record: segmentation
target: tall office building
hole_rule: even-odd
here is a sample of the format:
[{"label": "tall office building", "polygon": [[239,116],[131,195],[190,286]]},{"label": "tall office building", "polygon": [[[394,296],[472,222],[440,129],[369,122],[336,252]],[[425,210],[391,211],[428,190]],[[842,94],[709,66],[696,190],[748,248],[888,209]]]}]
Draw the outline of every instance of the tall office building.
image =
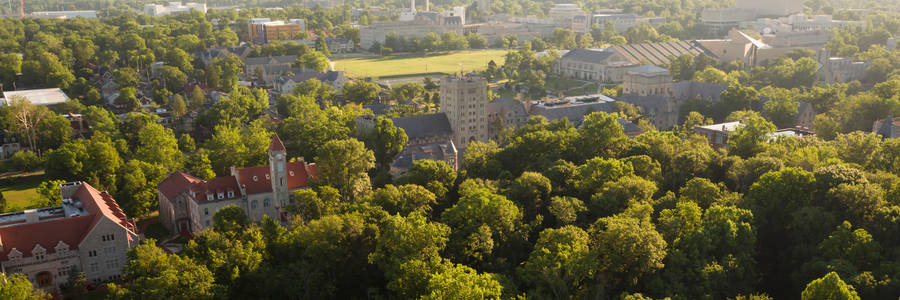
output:
[{"label": "tall office building", "polygon": [[440,99],[441,112],[445,113],[449,121],[454,134],[453,141],[458,148],[465,149],[470,141],[488,141],[488,131],[487,116],[485,108],[488,102],[487,95],[487,81],[479,75],[467,75],[461,76],[453,75],[441,78]]}]

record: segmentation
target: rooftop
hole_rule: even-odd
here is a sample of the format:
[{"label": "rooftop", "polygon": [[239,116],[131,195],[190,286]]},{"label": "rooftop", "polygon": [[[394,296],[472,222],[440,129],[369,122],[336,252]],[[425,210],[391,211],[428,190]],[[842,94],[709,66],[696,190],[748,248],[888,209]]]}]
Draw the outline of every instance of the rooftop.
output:
[{"label": "rooftop", "polygon": [[739,122],[728,122],[724,123],[714,124],[711,125],[694,127],[706,130],[720,132],[733,132],[739,127],[745,126]]},{"label": "rooftop", "polygon": [[0,101],[0,106],[5,106],[12,97],[17,96],[23,97],[34,105],[51,105],[65,103],[69,98],[60,88],[48,88],[46,89],[35,89],[29,90],[9,91],[3,92],[4,101]]},{"label": "rooftop", "polygon": [[431,114],[394,118],[392,120],[395,126],[404,129],[410,140],[417,138],[427,137],[431,136],[452,135],[453,133],[449,120],[445,113],[437,113]]}]

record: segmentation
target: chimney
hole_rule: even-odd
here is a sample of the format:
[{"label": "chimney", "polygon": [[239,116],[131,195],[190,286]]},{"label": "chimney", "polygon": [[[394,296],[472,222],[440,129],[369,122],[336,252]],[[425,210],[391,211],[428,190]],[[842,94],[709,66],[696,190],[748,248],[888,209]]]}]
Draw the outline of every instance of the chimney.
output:
[{"label": "chimney", "polygon": [[30,209],[24,211],[26,224],[28,224],[35,223],[39,221],[39,218],[37,209]]}]

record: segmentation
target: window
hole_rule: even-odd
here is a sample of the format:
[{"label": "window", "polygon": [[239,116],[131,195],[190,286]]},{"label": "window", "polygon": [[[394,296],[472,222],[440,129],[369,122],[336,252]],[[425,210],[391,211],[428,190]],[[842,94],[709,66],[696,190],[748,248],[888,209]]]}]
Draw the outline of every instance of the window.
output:
[{"label": "window", "polygon": [[220,192],[218,193],[217,194],[218,199],[224,199],[224,193]]},{"label": "window", "polygon": [[95,262],[91,262],[93,263],[90,263],[90,270],[91,272],[95,272],[99,271],[99,263]]},{"label": "window", "polygon": [[113,234],[109,234],[107,235],[103,235],[102,237],[102,241],[111,241],[115,240],[115,235]]},{"label": "window", "polygon": [[253,200],[251,203],[251,209],[256,209],[258,205],[258,201],[257,200]]},{"label": "window", "polygon": [[209,210],[208,208],[204,208],[204,215],[207,216],[209,215]]},{"label": "window", "polygon": [[207,194],[207,200],[210,201],[214,200],[214,198],[212,194]]},{"label": "window", "polygon": [[264,207],[269,207],[270,205],[270,200],[268,199],[264,199],[263,203]]},{"label": "window", "polygon": [[228,197],[231,198],[235,197],[234,196],[234,192],[233,191],[229,191],[228,193]]},{"label": "window", "polygon": [[97,255],[97,254],[96,250],[92,250],[88,252],[88,257],[96,257]]},{"label": "window", "polygon": [[104,254],[107,255],[114,255],[116,252],[116,247],[112,246],[114,247],[108,247],[104,248]]},{"label": "window", "polygon": [[114,269],[118,267],[118,260],[116,259],[106,260],[106,268],[109,269]]},{"label": "window", "polygon": [[44,255],[42,252],[41,254],[37,254],[34,256],[36,260],[42,260],[44,259]]}]

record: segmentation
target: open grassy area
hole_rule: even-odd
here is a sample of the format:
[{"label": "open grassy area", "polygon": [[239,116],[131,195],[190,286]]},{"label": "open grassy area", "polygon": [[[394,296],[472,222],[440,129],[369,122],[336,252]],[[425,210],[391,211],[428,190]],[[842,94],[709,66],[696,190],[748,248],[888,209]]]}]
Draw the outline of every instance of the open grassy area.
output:
[{"label": "open grassy area", "polygon": [[0,192],[6,200],[6,208],[4,212],[15,211],[21,210],[31,206],[34,202],[39,201],[41,196],[36,192],[37,187],[46,179],[42,171],[41,173],[30,174],[23,176],[16,176],[0,179]]},{"label": "open grassy area", "polygon": [[464,72],[480,71],[486,68],[488,62],[493,60],[498,64],[502,64],[504,56],[508,50],[468,50],[464,51],[445,52],[430,54],[415,54],[379,57],[364,57],[335,59],[335,68],[346,72],[353,77],[361,78],[370,77],[377,78],[387,76],[411,75],[431,73],[441,73],[448,74],[460,71],[459,63],[462,63],[462,68]]}]

